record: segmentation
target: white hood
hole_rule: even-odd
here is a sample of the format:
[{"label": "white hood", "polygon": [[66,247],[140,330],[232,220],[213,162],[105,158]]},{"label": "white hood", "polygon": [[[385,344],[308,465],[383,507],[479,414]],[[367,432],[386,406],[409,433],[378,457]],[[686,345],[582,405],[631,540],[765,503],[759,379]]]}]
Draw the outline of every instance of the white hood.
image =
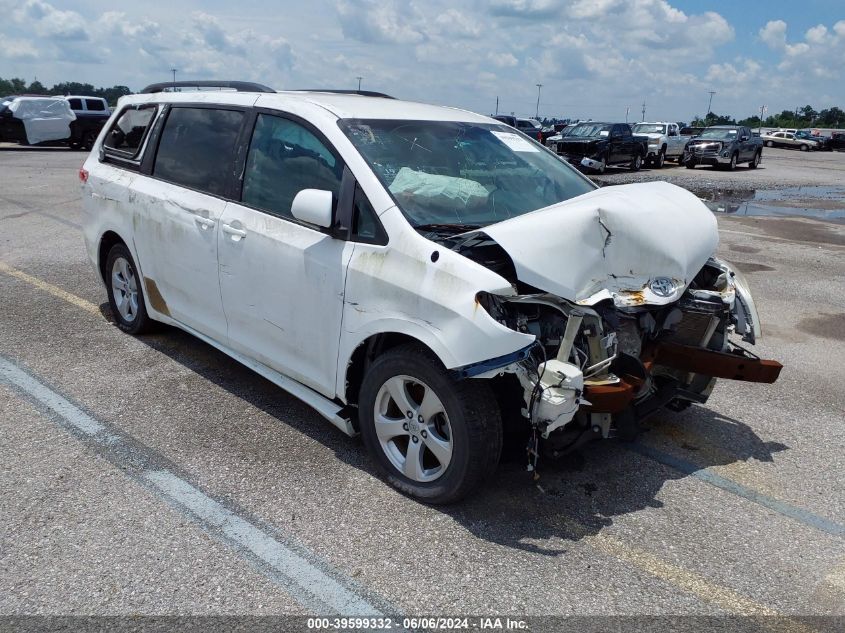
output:
[{"label": "white hood", "polygon": [[[675,301],[715,251],[718,244],[717,224],[714,215],[696,196],[684,189],[664,182],[653,182],[605,187],[564,202],[486,227],[483,231],[500,244],[513,260],[518,278],[528,284],[571,301],[591,303],[612,294],[618,305],[663,304]],[[664,282],[668,279],[674,283],[674,292],[656,294],[649,287],[650,282],[659,278]]]}]

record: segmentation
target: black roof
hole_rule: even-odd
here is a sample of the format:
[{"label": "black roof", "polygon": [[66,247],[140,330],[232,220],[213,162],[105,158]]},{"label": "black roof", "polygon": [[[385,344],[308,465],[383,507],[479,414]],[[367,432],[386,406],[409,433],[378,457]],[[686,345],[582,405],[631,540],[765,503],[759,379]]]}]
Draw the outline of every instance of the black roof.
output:
[{"label": "black roof", "polygon": [[238,81],[220,80],[197,80],[195,81],[161,82],[148,85],[140,93],[145,94],[163,92],[168,89],[179,88],[216,88],[233,89],[239,92],[252,92],[275,93],[273,89],[258,83]]}]

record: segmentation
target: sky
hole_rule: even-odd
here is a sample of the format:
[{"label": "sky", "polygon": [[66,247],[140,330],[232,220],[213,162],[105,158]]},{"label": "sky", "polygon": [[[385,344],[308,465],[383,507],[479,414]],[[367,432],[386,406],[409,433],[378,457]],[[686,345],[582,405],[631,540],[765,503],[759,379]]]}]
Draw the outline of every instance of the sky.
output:
[{"label": "sky", "polygon": [[128,3],[117,0],[0,0],[0,77],[36,78],[47,86],[62,81],[80,81],[100,86],[127,85],[133,90],[171,78],[170,68],[177,68],[177,79],[232,79],[257,81],[278,89],[311,88],[355,89],[361,76],[362,88],[385,92],[397,97],[460,107],[486,114],[498,112],[535,116],[540,83],[539,116],[620,120],[641,120],[644,102],[647,120],[687,120],[704,113],[713,90],[712,111],[741,118],[757,113],[764,104],[770,114],[810,104],[818,110],[836,105],[845,109],[845,0],[295,0],[145,0]]}]

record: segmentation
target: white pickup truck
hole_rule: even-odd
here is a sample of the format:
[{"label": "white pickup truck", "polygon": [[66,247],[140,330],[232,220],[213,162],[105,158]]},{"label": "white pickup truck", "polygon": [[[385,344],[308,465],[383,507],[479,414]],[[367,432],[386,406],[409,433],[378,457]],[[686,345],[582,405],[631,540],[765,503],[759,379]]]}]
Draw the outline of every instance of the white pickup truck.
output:
[{"label": "white pickup truck", "polygon": [[691,136],[680,135],[680,129],[677,123],[661,122],[641,122],[633,125],[633,134],[648,137],[648,152],[646,158],[646,164],[660,169],[668,159],[675,159],[678,163],[682,162],[685,147]]}]

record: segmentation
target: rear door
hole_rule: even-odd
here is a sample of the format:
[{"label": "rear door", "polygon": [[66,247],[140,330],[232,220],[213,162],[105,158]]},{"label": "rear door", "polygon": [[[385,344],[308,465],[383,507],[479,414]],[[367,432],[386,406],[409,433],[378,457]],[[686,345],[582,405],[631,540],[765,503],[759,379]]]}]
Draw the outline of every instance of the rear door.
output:
[{"label": "rear door", "polygon": [[291,205],[296,194],[303,189],[331,190],[336,206],[340,197],[345,166],[337,153],[318,131],[303,120],[274,111],[258,111],[242,172],[241,201],[227,206],[218,229],[220,290],[228,323],[228,336],[231,347],[329,397],[334,397],[346,270],[353,248],[353,243],[332,237],[329,230],[305,224],[292,216]]},{"label": "rear door", "polygon": [[153,309],[221,342],[226,342],[227,328],[220,295],[217,255],[217,228],[233,186],[237,147],[245,115],[242,108],[224,106],[180,105],[166,113],[150,175],[138,176],[132,184],[136,247],[140,258],[147,300]]}]

